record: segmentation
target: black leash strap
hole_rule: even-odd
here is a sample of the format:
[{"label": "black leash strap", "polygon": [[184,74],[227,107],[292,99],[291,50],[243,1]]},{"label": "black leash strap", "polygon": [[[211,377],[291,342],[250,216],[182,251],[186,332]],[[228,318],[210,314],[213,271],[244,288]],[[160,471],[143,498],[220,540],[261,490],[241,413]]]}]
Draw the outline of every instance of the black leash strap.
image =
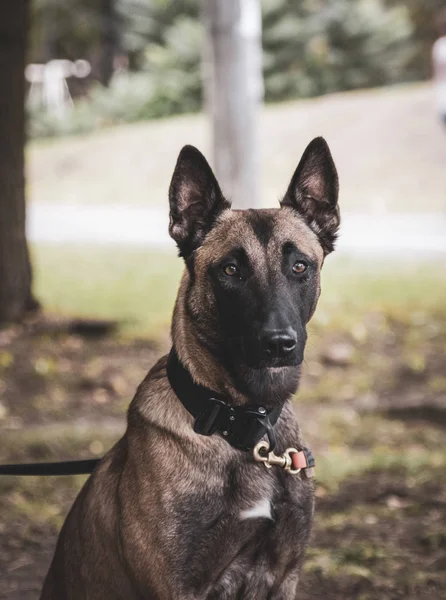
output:
[{"label": "black leash strap", "polygon": [[[194,382],[189,372],[181,363],[173,347],[168,358],[167,375],[170,383],[175,393],[184,406],[192,415],[195,419],[194,428],[195,432],[207,436],[218,433],[230,444],[239,450],[252,450],[259,440],[266,435],[269,441],[269,449],[273,452],[275,445],[274,427],[281,413],[282,405],[268,411],[263,406],[251,405],[238,407],[229,405],[221,395]],[[0,465],[0,475],[23,476],[56,476],[82,474],[91,474],[101,459],[88,459],[84,460],[38,463]]]},{"label": "black leash strap", "polygon": [[101,459],[85,459],[87,460],[66,461],[56,462],[40,463],[18,464],[0,465],[0,475],[31,476],[56,476],[82,474],[91,474]]}]

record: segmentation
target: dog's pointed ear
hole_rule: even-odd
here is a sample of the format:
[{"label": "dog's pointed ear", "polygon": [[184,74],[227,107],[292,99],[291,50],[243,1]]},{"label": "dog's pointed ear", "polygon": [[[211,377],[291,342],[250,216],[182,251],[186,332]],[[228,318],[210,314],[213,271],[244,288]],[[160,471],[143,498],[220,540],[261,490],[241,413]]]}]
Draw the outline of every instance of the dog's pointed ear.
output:
[{"label": "dog's pointed ear", "polygon": [[337,171],[327,143],[321,136],[313,140],[307,147],[293,176],[287,191],[281,203],[281,207],[290,207],[297,211],[306,221],[309,226],[318,236],[326,255],[333,250],[340,222],[340,217],[338,205],[338,197],[339,187]]},{"label": "dog's pointed ear", "polygon": [[170,219],[169,232],[179,248],[180,256],[187,257],[200,245],[222,211],[230,207],[230,203],[224,198],[217,181],[208,163],[202,154],[194,146],[186,145],[180,152],[169,189]]}]

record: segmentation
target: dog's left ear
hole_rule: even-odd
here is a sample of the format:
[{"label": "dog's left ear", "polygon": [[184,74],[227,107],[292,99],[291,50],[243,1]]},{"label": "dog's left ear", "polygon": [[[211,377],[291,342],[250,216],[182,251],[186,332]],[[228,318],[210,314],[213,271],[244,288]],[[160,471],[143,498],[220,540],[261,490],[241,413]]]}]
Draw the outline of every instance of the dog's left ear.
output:
[{"label": "dog's left ear", "polygon": [[180,256],[187,257],[200,245],[222,211],[230,207],[230,203],[224,198],[213,172],[205,158],[194,146],[186,145],[180,152],[169,189],[170,219],[169,232],[179,248]]},{"label": "dog's left ear", "polygon": [[311,229],[317,234],[326,255],[333,250],[340,222],[340,217],[338,205],[338,195],[339,187],[337,171],[327,143],[321,136],[313,140],[307,147],[293,176],[287,191],[281,203],[281,207],[290,207],[297,211],[304,218]]}]

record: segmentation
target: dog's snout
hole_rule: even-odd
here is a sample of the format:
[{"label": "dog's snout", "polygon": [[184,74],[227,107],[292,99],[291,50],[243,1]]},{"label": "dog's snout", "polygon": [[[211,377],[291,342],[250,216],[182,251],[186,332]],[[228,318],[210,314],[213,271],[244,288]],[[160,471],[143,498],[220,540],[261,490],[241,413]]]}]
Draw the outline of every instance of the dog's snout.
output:
[{"label": "dog's snout", "polygon": [[296,332],[290,328],[280,330],[267,330],[262,333],[261,338],[261,345],[263,356],[270,358],[283,358],[290,354],[296,348],[297,340]]}]

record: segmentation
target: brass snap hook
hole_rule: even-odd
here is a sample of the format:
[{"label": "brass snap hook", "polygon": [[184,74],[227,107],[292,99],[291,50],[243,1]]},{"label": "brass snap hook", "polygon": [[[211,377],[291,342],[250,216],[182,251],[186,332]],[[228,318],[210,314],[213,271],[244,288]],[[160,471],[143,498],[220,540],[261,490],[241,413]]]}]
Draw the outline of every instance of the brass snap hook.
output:
[{"label": "brass snap hook", "polygon": [[272,452],[269,452],[270,445],[265,441],[261,441],[253,448],[253,456],[255,461],[262,462],[268,470],[273,466],[278,466],[284,469],[287,473],[294,474],[300,473],[301,469],[293,469],[291,454],[299,452],[294,448],[288,448],[281,457]]},{"label": "brass snap hook", "polygon": [[267,441],[261,441],[256,444],[253,450],[253,457],[256,462],[262,462],[265,466],[268,470],[272,465],[269,464],[269,456],[268,452],[270,447]]}]

